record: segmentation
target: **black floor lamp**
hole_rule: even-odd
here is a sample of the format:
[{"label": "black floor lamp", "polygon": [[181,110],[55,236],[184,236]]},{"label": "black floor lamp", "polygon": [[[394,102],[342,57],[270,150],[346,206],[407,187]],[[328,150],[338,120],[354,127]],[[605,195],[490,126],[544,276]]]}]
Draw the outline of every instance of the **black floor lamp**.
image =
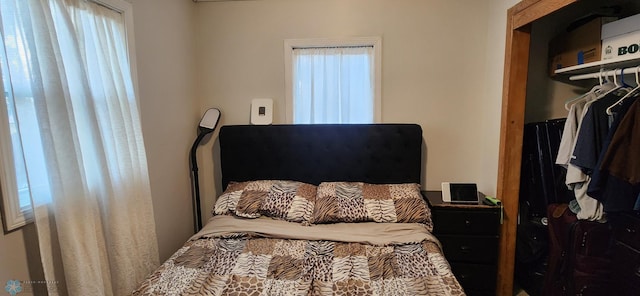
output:
[{"label": "black floor lamp", "polygon": [[192,185],[192,199],[193,207],[194,227],[196,233],[202,228],[201,213],[200,197],[196,151],[199,144],[206,135],[214,131],[217,124],[220,118],[221,114],[220,110],[216,108],[210,108],[204,114],[199,124],[197,139],[194,142],[190,152]]}]

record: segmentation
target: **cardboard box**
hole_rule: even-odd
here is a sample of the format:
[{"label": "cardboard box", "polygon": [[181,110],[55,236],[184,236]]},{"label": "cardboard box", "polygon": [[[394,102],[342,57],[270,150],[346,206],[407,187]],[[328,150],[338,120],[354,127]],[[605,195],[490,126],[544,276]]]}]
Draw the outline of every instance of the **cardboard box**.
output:
[{"label": "cardboard box", "polygon": [[598,17],[584,24],[569,32],[564,33],[557,36],[552,39],[549,44],[549,52],[550,76],[555,75],[555,70],[568,67],[601,60],[601,36],[602,26],[617,19],[613,17]]},{"label": "cardboard box", "polygon": [[610,60],[608,59],[623,60],[632,59],[640,57],[640,14],[639,14],[609,23],[603,25],[601,33],[602,39],[602,60]]}]

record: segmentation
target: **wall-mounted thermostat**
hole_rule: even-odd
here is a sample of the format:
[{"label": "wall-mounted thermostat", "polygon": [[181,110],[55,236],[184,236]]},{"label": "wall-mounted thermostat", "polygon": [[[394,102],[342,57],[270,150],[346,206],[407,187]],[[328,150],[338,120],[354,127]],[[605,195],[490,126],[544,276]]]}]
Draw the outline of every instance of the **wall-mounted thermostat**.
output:
[{"label": "wall-mounted thermostat", "polygon": [[272,124],[273,114],[273,100],[268,98],[264,98],[260,99],[253,99],[251,103],[251,114],[250,118],[251,124],[256,125],[267,125]]}]

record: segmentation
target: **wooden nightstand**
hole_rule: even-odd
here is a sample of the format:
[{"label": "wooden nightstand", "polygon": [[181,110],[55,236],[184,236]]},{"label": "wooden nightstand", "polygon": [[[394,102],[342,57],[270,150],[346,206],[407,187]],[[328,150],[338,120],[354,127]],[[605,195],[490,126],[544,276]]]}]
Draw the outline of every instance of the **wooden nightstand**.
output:
[{"label": "wooden nightstand", "polygon": [[480,202],[476,204],[456,204],[443,202],[441,191],[422,191],[431,208],[434,226],[434,234],[442,244],[444,253],[451,266],[454,274],[468,295],[496,295],[497,268],[498,250],[501,218],[501,207],[485,205]]}]

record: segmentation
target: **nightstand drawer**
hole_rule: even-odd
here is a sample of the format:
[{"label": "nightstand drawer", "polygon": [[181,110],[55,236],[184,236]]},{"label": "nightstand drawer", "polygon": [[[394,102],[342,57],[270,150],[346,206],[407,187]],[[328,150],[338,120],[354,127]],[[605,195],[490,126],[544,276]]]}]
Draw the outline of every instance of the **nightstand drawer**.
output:
[{"label": "nightstand drawer", "polygon": [[495,266],[476,264],[469,264],[451,263],[452,270],[456,278],[463,287],[467,295],[495,295],[497,269]]},{"label": "nightstand drawer", "polygon": [[498,210],[487,211],[477,210],[443,210],[433,211],[434,233],[451,234],[476,234],[497,235],[499,232],[500,216]]},{"label": "nightstand drawer", "polygon": [[499,240],[498,236],[476,236],[444,235],[437,235],[437,237],[442,243],[444,255],[448,261],[461,261],[473,263],[480,263],[495,264],[497,257]]}]

